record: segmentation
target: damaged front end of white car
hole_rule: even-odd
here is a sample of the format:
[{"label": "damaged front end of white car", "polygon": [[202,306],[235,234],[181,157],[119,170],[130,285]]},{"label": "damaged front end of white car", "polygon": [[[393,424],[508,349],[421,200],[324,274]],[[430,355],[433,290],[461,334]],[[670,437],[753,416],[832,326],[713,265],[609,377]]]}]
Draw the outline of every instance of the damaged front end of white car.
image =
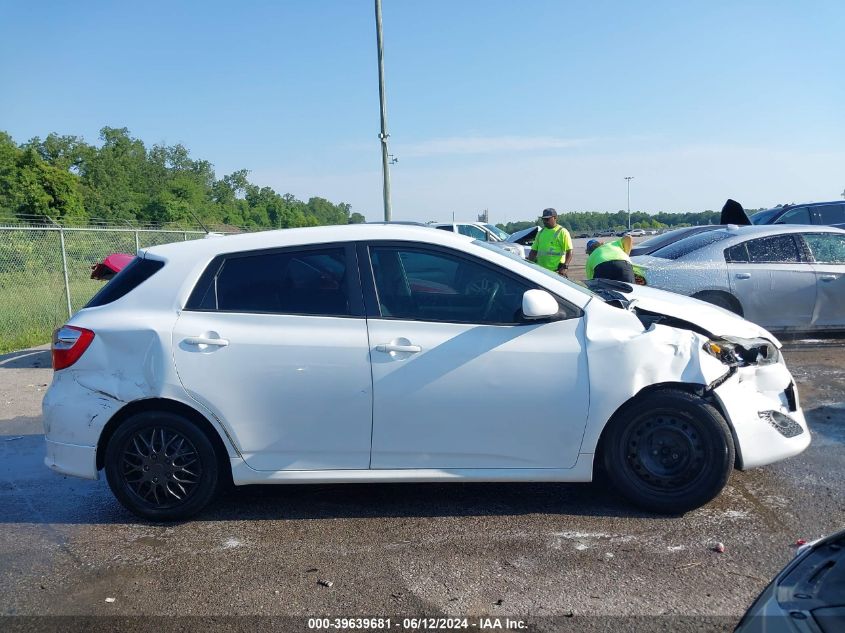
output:
[{"label": "damaged front end of white car", "polygon": [[715,306],[672,293],[599,279],[588,286],[614,309],[588,310],[586,329],[590,378],[590,417],[582,451],[595,446],[597,465],[606,469],[616,487],[639,505],[660,512],[682,512],[704,504],[720,492],[734,467],[742,470],[769,464],[800,453],[810,444],[810,434],[801,409],[795,384],[780,352],[780,342],[766,330]]}]

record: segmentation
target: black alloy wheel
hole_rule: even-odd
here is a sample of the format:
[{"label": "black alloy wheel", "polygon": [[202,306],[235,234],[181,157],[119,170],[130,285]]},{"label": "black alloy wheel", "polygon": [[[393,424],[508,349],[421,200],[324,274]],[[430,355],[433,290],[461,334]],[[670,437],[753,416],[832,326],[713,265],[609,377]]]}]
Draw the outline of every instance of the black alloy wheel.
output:
[{"label": "black alloy wheel", "polygon": [[718,410],[701,398],[689,393],[667,389],[646,394],[618,413],[608,426],[604,440],[604,464],[613,485],[638,506],[657,512],[678,514],[701,506],[717,496],[727,482],[733,467],[735,452],[732,436],[726,422]]},{"label": "black alloy wheel", "polygon": [[183,503],[189,499],[198,486],[202,473],[202,467],[196,449],[186,437],[167,427],[153,427],[139,431],[132,435],[123,452],[121,468],[121,474],[129,489],[141,500],[161,508],[166,508]]},{"label": "black alloy wheel", "polygon": [[142,518],[161,521],[182,519],[198,512],[210,501],[216,491],[218,483],[218,467],[213,447],[205,433],[184,417],[170,412],[144,412],[131,417],[122,423],[111,438],[106,448],[105,467],[108,482],[117,499],[128,509]]}]

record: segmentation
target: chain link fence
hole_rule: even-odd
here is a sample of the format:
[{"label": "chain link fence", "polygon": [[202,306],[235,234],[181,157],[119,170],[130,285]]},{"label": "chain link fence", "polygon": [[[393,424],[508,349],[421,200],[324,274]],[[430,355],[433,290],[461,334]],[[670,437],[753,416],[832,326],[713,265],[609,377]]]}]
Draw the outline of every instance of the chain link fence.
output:
[{"label": "chain link fence", "polygon": [[0,354],[11,351],[49,342],[52,331],[63,323],[101,288],[104,282],[91,279],[91,268],[111,253],[135,253],[138,249],[163,244],[200,238],[205,234],[201,231],[178,230],[118,229],[47,227],[0,227]]}]

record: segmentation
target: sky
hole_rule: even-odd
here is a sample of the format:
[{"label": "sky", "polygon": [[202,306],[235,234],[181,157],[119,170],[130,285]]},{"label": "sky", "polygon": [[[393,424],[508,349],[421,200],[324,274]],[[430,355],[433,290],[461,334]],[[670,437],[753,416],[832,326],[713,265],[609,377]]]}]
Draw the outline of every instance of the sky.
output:
[{"label": "sky", "polygon": [[[530,219],[550,205],[560,211],[614,211],[627,208],[626,176],[630,176],[630,209],[656,212],[719,209],[729,196],[754,209],[785,203],[839,199],[845,189],[845,8],[843,0],[764,1],[383,0],[387,114],[390,150],[399,161],[391,167],[393,220],[472,220],[485,208],[494,223]],[[102,126],[125,127],[148,145],[183,143],[194,157],[213,162],[218,177],[244,167],[253,182],[302,199],[318,196],[349,204],[372,221],[383,217],[374,0],[181,1],[131,3],[0,0],[0,127],[19,142],[51,133],[80,135],[93,144]]]}]

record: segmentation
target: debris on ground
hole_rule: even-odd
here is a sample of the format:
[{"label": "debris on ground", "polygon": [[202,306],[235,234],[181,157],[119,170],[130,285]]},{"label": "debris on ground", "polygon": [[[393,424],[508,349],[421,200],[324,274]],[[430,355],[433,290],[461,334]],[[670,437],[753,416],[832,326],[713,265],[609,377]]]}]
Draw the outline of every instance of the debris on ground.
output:
[{"label": "debris on ground", "polygon": [[313,567],[306,570],[306,573],[314,573],[318,571],[318,568],[314,567]]},{"label": "debris on ground", "polygon": [[695,561],[697,562],[692,562],[680,565],[675,567],[674,569],[677,570],[687,569],[698,566],[702,564],[700,561]]},{"label": "debris on ground", "polygon": [[796,540],[795,545],[798,546],[802,546],[806,544],[807,542],[805,539],[801,538],[800,538]]},{"label": "debris on ground", "polygon": [[321,579],[317,581],[319,585],[329,588],[333,586],[333,582],[331,581]]},{"label": "debris on ground", "polygon": [[502,606],[503,602],[503,600],[502,599],[498,599],[494,604],[496,606]]},{"label": "debris on ground", "polygon": [[105,600],[106,603],[114,603],[116,599],[112,597],[107,597]]},{"label": "debris on ground", "polygon": [[725,551],[725,546],[722,542],[718,542],[713,546],[712,550],[718,553],[724,553]]}]

